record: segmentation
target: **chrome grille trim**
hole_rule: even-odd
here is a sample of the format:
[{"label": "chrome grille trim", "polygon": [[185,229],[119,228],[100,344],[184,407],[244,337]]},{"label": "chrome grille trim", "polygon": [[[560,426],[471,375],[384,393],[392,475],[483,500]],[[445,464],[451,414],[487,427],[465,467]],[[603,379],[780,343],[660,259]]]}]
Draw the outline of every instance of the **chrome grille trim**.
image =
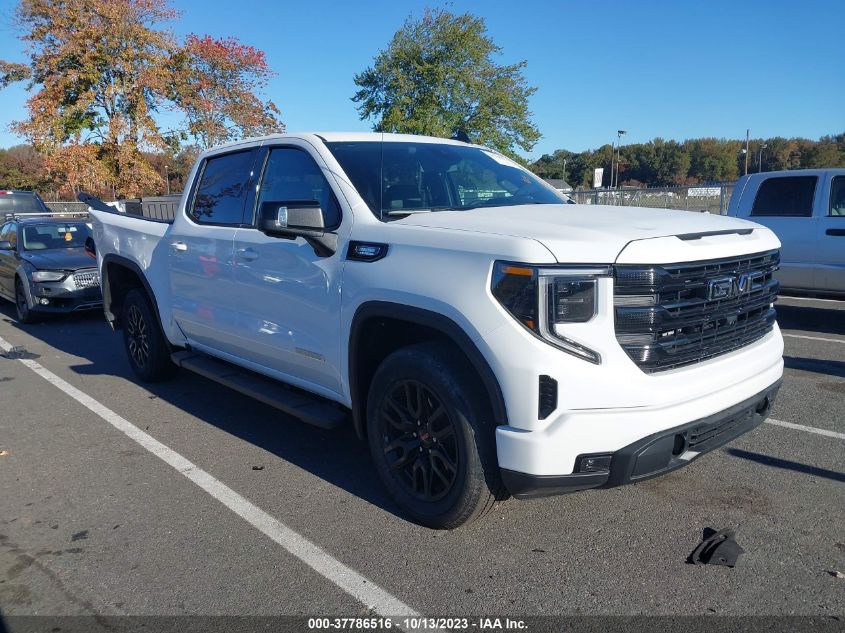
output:
[{"label": "chrome grille trim", "polygon": [[83,289],[97,287],[99,286],[99,277],[98,273],[95,269],[94,271],[81,271],[74,273],[73,277],[75,285],[79,289]]},{"label": "chrome grille trim", "polygon": [[[701,362],[746,346],[763,337],[772,330],[775,319],[773,304],[776,299],[779,285],[773,276],[779,265],[779,252],[775,250],[727,259],[664,265],[619,265],[614,267],[615,323],[617,339],[630,358],[646,373],[655,373]],[[729,292],[728,296],[713,299],[714,287],[720,292]],[[653,305],[644,305],[646,296],[653,296]]]}]

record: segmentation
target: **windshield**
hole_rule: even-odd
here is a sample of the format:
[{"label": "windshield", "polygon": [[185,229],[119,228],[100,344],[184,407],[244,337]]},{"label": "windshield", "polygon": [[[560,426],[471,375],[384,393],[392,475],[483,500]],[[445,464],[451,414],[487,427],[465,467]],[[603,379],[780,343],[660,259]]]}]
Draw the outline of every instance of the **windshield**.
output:
[{"label": "windshield", "polygon": [[557,193],[528,171],[498,153],[475,146],[418,142],[328,142],[328,147],[371,210],[379,217],[402,216],[410,213],[450,209],[463,210],[487,206],[511,206],[527,204],[560,204],[565,202]]},{"label": "windshield", "polygon": [[43,213],[49,211],[40,199],[36,195],[29,193],[19,193],[6,193],[0,194],[0,218],[6,213]]},{"label": "windshield", "polygon": [[25,225],[22,230],[24,250],[38,250],[63,249],[84,247],[85,241],[91,234],[90,228],[84,223],[58,223]]}]

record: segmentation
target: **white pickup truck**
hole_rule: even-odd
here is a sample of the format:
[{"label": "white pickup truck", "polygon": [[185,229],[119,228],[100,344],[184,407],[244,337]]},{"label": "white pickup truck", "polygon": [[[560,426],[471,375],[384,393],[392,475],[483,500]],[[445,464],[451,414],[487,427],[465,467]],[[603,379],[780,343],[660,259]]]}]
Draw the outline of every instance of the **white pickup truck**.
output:
[{"label": "white pickup truck", "polygon": [[436,528],[453,528],[477,517],[509,494],[522,498],[635,482],[674,470],[755,427],[767,416],[782,377],[782,339],[775,321],[779,240],[770,230],[744,220],[686,212],[567,204],[554,189],[499,153],[468,143],[427,137],[368,133],[280,135],[245,141],[207,151],[198,159],[172,223],[120,215],[93,198],[94,232],[107,320],[122,331],[132,369],[144,380],[161,380],[181,365],[325,429],[348,423],[368,442],[376,470],[396,503],[413,519]]},{"label": "white pickup truck", "polygon": [[783,288],[792,291],[845,295],[845,169],[827,168],[768,172],[746,175],[738,181],[732,194],[728,210],[730,216],[750,219],[771,229],[781,239],[781,267],[777,276]]}]

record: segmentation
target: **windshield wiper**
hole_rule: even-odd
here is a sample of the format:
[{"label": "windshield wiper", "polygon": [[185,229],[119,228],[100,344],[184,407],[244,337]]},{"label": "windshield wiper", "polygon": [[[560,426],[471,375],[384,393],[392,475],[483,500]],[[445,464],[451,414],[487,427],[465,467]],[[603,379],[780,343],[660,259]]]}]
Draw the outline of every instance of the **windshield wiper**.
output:
[{"label": "windshield wiper", "polygon": [[396,216],[405,216],[409,215],[416,214],[430,213],[437,210],[441,210],[442,209],[426,208],[410,208],[408,209],[401,209],[391,210],[386,213],[387,216],[395,217]]}]

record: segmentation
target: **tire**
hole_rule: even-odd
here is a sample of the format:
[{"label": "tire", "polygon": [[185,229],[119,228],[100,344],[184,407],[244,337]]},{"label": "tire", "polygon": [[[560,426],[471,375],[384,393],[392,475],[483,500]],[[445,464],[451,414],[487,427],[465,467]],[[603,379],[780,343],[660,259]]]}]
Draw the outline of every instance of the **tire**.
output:
[{"label": "tire", "polygon": [[29,324],[36,321],[36,314],[29,308],[26,297],[22,280],[18,277],[15,278],[15,302],[17,317],[18,321],[25,324]]},{"label": "tire", "polygon": [[146,293],[140,289],[133,289],[127,293],[122,306],[121,320],[124,343],[131,368],[143,382],[157,382],[168,379],[175,373],[176,367],[170,359],[170,350]]},{"label": "tire", "polygon": [[398,350],[385,359],[376,372],[370,385],[367,404],[367,433],[370,450],[378,474],[391,496],[406,514],[420,524],[436,529],[453,529],[479,518],[492,508],[496,500],[505,498],[496,457],[494,427],[489,405],[472,370],[444,345],[437,343],[423,343]]}]

